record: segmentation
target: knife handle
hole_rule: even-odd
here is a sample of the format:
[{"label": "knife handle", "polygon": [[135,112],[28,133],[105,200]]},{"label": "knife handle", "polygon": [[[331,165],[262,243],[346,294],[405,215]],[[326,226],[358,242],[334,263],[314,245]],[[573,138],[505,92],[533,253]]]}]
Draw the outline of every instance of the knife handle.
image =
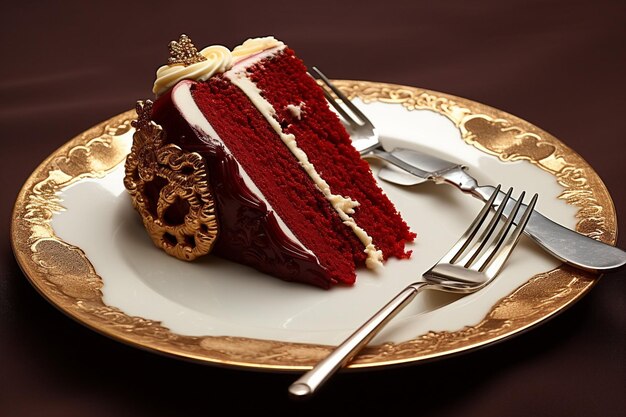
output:
[{"label": "knife handle", "polygon": [[[626,264],[626,252],[618,248],[580,234],[549,219],[534,209],[523,232],[534,240],[547,251],[557,258],[576,267],[593,272],[616,270]],[[483,200],[487,200],[496,189],[491,186],[477,186],[470,191],[473,195]],[[504,208],[504,215],[508,216],[516,202],[511,197]],[[498,207],[506,193],[500,192],[493,205]],[[519,213],[524,211],[525,207],[523,203]],[[514,224],[520,219],[516,218]]]}]

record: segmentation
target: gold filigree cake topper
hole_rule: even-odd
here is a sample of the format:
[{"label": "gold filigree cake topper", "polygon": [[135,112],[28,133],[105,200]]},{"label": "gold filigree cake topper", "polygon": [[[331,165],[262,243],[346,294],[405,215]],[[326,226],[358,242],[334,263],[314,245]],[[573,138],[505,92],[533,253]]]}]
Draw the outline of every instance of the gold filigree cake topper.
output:
[{"label": "gold filigree cake topper", "polygon": [[130,124],[137,129],[133,136],[133,143],[131,151],[126,160],[124,184],[131,197],[133,205],[141,216],[144,225],[155,245],[171,255],[188,261],[210,252],[218,236],[218,221],[204,161],[200,155],[194,152],[186,152],[176,145],[165,143],[166,134],[162,128],[151,120],[152,101],[137,101],[137,119]]},{"label": "gold filigree cake topper", "polygon": [[168,46],[170,56],[168,60],[169,65],[181,64],[185,66],[207,60],[204,56],[200,54],[195,46],[187,35],[183,34],[182,33],[178,41],[171,41]]},{"label": "gold filigree cake topper", "polygon": [[136,102],[135,110],[137,114],[137,119],[131,121],[131,126],[138,130],[143,130],[147,129],[152,123],[151,117],[152,113],[153,105],[153,100],[146,100],[144,101],[140,100]]}]

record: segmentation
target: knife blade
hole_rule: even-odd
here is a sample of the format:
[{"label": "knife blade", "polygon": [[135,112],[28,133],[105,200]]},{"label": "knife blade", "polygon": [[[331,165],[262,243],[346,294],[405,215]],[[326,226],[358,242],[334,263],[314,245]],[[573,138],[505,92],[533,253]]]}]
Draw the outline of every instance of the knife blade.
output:
[{"label": "knife blade", "polygon": [[[614,270],[626,265],[626,252],[618,248],[580,234],[553,221],[534,210],[524,231],[529,236],[543,248],[557,258],[578,268],[594,272]],[[390,152],[378,148],[371,152],[367,157],[375,157],[389,163],[405,172],[394,170],[389,167],[383,167],[379,174],[383,180],[402,185],[413,185],[428,180],[441,184],[449,184],[483,201],[487,201],[496,188],[489,185],[479,185],[476,179],[471,176],[463,165],[422,152],[411,149],[397,148]],[[505,207],[504,213],[507,218],[516,202],[512,198]],[[495,204],[499,207],[505,194],[500,191]],[[521,213],[526,208],[522,206]]]}]

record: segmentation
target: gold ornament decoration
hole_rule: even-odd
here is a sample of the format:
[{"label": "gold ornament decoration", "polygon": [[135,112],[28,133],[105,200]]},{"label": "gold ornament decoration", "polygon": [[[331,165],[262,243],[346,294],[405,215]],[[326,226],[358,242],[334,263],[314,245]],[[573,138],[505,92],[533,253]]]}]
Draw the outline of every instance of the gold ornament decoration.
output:
[{"label": "gold ornament decoration", "polygon": [[153,101],[148,99],[144,101],[140,100],[137,101],[135,108],[137,115],[137,119],[131,121],[131,126],[138,130],[143,130],[147,129],[152,122],[151,117],[152,112],[153,108]]},{"label": "gold ornament decoration", "polygon": [[138,117],[131,125],[137,129],[133,136],[133,145],[126,161],[124,184],[131,197],[133,206],[140,214],[144,225],[155,245],[167,253],[180,259],[190,261],[210,252],[218,236],[218,222],[213,198],[208,180],[207,170],[203,158],[195,152],[186,152],[176,145],[165,143],[166,134],[160,126],[150,120],[152,101],[138,101],[136,109]]},{"label": "gold ornament decoration", "polygon": [[200,54],[195,46],[187,35],[183,34],[182,33],[178,41],[171,41],[168,46],[170,56],[168,60],[168,64],[171,65],[181,64],[185,66],[207,60],[204,56]]}]

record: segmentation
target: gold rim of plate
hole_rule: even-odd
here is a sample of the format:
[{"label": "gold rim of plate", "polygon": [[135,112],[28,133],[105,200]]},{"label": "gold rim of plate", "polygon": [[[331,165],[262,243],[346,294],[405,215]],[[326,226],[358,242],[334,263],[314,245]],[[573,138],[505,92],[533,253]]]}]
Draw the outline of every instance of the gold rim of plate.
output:
[{"label": "gold rim of plate", "polygon": [[[131,120],[137,117],[133,109],[94,126],[68,142],[47,158],[29,177],[18,196],[12,218],[11,239],[16,258],[31,283],[48,301],[77,321],[116,340],[145,349],[206,363],[271,370],[300,370],[310,368],[332,350],[331,346],[224,336],[187,336],[174,333],[159,322],[126,314],[119,309],[104,302],[101,290],[103,282],[82,250],[58,238],[50,225],[53,215],[64,209],[58,193],[65,188],[86,178],[101,178],[125,160],[130,148]],[[525,160],[552,174],[564,189],[559,198],[578,208],[576,231],[607,243],[615,244],[617,236],[616,212],[607,189],[597,174],[582,157],[548,133],[513,115],[473,101],[419,88],[365,81],[337,80],[338,87],[351,98],[359,98],[366,102],[381,102],[404,107],[408,111],[427,109],[446,116],[458,127],[465,142],[503,161]],[[430,332],[400,343],[387,343],[368,347],[350,364],[350,368],[364,368],[421,361],[465,351],[512,336],[556,314],[582,297],[597,281],[600,276],[563,265],[557,269],[531,277],[527,282],[495,304],[480,322],[457,331]]]}]

